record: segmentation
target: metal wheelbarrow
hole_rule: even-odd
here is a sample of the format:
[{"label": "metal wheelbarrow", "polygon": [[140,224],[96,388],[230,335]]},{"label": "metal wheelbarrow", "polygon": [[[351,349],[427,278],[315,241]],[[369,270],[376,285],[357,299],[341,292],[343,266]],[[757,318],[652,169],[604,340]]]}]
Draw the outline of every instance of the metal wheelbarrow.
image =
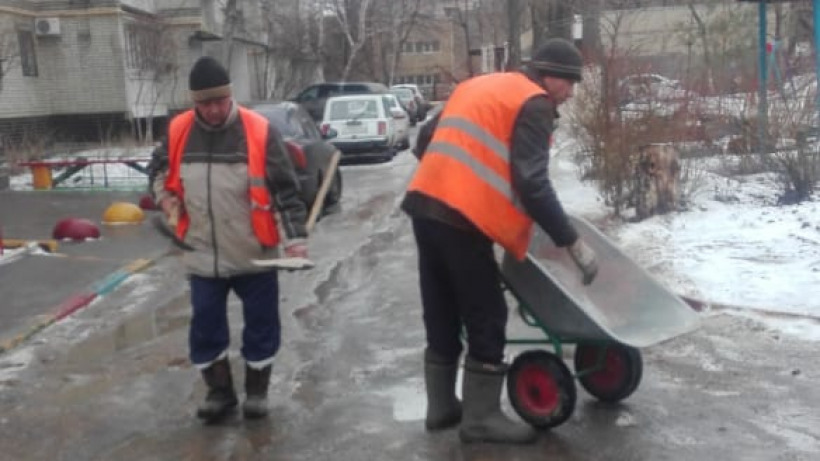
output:
[{"label": "metal wheelbarrow", "polygon": [[[537,228],[530,244],[526,258],[521,262],[506,253],[501,264],[502,285],[518,301],[518,311],[525,324],[543,331],[547,338],[531,339],[508,339],[507,343],[523,345],[550,344],[555,352],[540,349],[527,350],[516,356],[509,369],[507,379],[508,396],[515,411],[527,422],[536,428],[550,428],[561,424],[569,418],[574,410],[577,397],[575,378],[589,394],[604,402],[615,403],[627,398],[638,388],[642,377],[643,364],[639,348],[651,346],[691,331],[699,327],[699,315],[627,256],[603,234],[585,220],[570,215],[570,220],[586,243],[596,252],[600,269],[596,278],[589,286],[582,285],[580,273],[564,249],[556,247],[547,234]],[[575,344],[573,374],[563,360],[562,348],[564,344]]]}]

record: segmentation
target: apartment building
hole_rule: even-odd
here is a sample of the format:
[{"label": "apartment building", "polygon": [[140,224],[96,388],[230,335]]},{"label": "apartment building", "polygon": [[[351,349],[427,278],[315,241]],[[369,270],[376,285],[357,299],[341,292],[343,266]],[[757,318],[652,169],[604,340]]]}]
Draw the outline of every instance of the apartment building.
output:
[{"label": "apartment building", "polygon": [[250,27],[244,18],[260,18],[262,1],[241,1],[237,16],[241,19],[234,33],[243,40],[232,40],[233,46],[228,53],[223,46],[224,17],[218,0],[53,0],[48,2],[31,0],[4,0],[0,6],[0,112],[0,135],[6,145],[33,139],[61,142],[100,140],[127,132],[138,134],[161,130],[168,115],[190,106],[187,91],[187,75],[194,60],[205,54],[225,59],[229,55],[229,65],[237,98],[247,100],[258,97],[253,90],[259,86],[254,77],[252,58],[254,51],[264,47],[264,38],[255,33],[253,39],[243,36]]},{"label": "apartment building", "polygon": [[423,10],[418,24],[404,45],[393,83],[416,83],[429,99],[445,99],[456,83],[476,74],[502,68],[506,38],[506,16],[502,13],[507,0],[466,1],[441,0],[428,3]]}]

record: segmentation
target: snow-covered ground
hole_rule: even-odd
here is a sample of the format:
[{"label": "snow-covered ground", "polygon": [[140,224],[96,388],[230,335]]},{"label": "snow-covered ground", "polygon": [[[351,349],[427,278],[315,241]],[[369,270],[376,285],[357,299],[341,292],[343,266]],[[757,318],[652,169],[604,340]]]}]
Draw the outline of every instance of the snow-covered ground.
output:
[{"label": "snow-covered ground", "polygon": [[[689,210],[654,217],[640,222],[620,222],[605,230],[632,258],[675,292],[714,304],[730,307],[733,312],[761,318],[776,328],[820,340],[820,306],[820,202],[816,200],[795,205],[777,206],[778,186],[769,175],[756,175],[729,177],[714,173],[712,166],[693,163],[688,168],[698,169],[698,186],[690,198]],[[576,144],[558,131],[551,171],[559,196],[568,212],[595,218],[605,218],[608,213],[592,184],[580,182],[572,158]],[[802,324],[783,323],[780,316],[771,313],[812,317]]]}]

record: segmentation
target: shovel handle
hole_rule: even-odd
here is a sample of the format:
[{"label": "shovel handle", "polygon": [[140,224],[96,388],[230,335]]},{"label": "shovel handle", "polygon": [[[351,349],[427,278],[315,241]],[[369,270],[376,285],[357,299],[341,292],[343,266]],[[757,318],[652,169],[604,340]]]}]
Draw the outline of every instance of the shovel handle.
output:
[{"label": "shovel handle", "polygon": [[334,150],[334,152],[329,160],[327,168],[323,177],[322,182],[314,200],[306,225],[306,229],[309,235],[314,226],[323,207],[326,195],[335,176],[341,154],[340,150]]}]

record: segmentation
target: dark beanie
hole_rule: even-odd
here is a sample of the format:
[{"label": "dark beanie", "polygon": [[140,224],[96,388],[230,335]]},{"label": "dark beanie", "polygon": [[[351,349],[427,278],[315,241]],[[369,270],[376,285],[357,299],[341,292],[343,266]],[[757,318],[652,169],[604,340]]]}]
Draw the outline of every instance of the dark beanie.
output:
[{"label": "dark beanie", "polygon": [[528,65],[542,76],[551,76],[574,81],[581,81],[582,75],[583,58],[579,50],[570,41],[560,38],[552,38],[537,50]]},{"label": "dark beanie", "polygon": [[231,96],[231,86],[229,76],[227,70],[215,59],[209,56],[205,56],[198,59],[194,64],[191,70],[189,78],[189,88],[192,100],[198,102],[222,97]]}]

